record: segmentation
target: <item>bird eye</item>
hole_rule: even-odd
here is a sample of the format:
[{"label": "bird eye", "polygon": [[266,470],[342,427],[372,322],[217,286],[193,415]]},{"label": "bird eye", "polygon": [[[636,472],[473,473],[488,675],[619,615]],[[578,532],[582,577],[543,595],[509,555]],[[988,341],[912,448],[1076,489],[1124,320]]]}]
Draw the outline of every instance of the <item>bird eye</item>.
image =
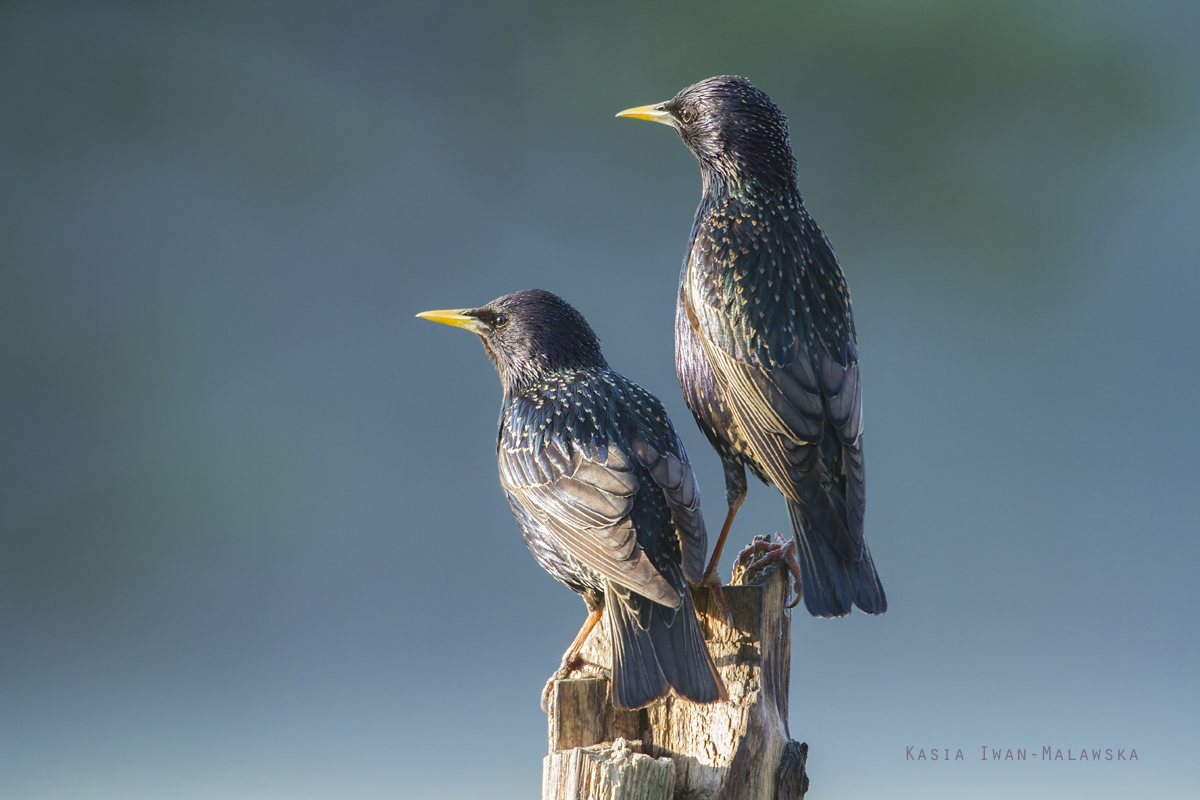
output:
[{"label": "bird eye", "polygon": [[496,315],[493,322],[493,328],[498,328],[502,327],[507,324],[508,320],[507,316],[502,313]]},{"label": "bird eye", "polygon": [[680,118],[683,123],[687,124],[691,124],[695,117],[695,112],[690,108],[683,108],[680,113]]}]

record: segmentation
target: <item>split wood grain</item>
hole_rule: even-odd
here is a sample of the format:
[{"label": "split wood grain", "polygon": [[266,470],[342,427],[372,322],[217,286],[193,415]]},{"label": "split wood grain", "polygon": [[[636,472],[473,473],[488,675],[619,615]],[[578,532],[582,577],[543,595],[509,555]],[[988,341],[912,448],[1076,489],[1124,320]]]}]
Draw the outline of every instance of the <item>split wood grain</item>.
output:
[{"label": "split wood grain", "polygon": [[544,761],[543,784],[543,800],[671,800],[674,794],[675,774],[674,763],[668,758],[654,758],[636,751],[636,746],[619,737],[614,743],[575,748],[549,754]]},{"label": "split wood grain", "polygon": [[[807,746],[791,741],[788,729],[791,611],[785,608],[787,597],[786,574],[771,568],[759,576],[760,583],[724,587],[731,612],[731,623],[718,618],[710,590],[697,588],[693,594],[705,638],[730,695],[729,702],[700,706],[672,695],[636,712],[613,708],[606,678],[587,678],[557,681],[551,692],[549,710],[549,751],[543,777],[551,776],[551,763],[559,776],[576,759],[593,757],[570,755],[579,749],[617,740],[640,741],[642,750],[652,759],[669,758],[674,766],[674,797],[692,800],[789,800],[803,797],[809,785],[806,773]],[[609,637],[603,625],[598,625],[583,649],[584,660],[605,668],[609,667]],[[550,794],[552,783],[544,783],[543,800],[576,795]]]}]

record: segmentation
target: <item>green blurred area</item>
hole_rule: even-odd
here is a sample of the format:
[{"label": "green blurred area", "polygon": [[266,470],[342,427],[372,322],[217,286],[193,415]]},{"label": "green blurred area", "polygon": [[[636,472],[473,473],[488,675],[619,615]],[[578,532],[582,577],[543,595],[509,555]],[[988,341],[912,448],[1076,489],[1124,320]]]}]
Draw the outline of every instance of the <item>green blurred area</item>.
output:
[{"label": "green blurred area", "polygon": [[[609,2],[66,2],[0,2],[0,795],[7,797],[534,797],[546,738],[537,695],[583,615],[579,601],[529,559],[495,479],[497,382],[478,343],[412,318],[419,310],[477,304],[521,287],[554,290],[586,314],[614,367],[662,398],[692,456],[710,522],[723,511],[721,464],[691,420],[678,390],[671,344],[675,283],[700,185],[694,159],[667,128],[613,118],[620,109],[662,100],[708,75],[741,73],[770,94],[788,116],[805,202],[836,247],[856,302],[869,446],[868,538],[892,607],[884,618],[794,619],[791,733],[811,743],[814,789],[829,797],[1182,796],[1197,782],[1188,736],[1196,717],[1194,605],[1197,356],[1200,16],[1189,2]],[[1082,737],[1144,748],[1139,770],[1036,773],[997,783],[986,765],[931,777],[903,765],[903,746],[1049,738],[1082,745]],[[777,493],[755,487],[738,518],[734,540],[787,525]],[[445,744],[467,730],[489,744],[466,773]]]},{"label": "green blurred area", "polygon": [[766,90],[789,115],[803,189],[823,219],[853,219],[857,247],[883,251],[902,242],[928,251],[930,257],[899,267],[965,292],[1036,291],[1064,266],[1063,249],[1096,205],[1087,192],[1102,190],[1115,153],[1128,144],[1171,138],[1175,97],[1190,87],[1175,79],[1169,54],[1148,52],[1136,31],[1104,23],[1102,8],[1038,2],[857,2],[530,4],[495,5],[455,4],[472,47],[446,65],[446,112],[451,126],[487,126],[499,149],[543,147],[565,135],[599,136],[602,125],[590,89],[601,79],[624,93],[621,107],[666,99],[679,89],[711,74],[742,73]]},{"label": "green blurred area", "polygon": [[263,558],[278,541],[280,520],[295,520],[311,502],[295,492],[296,471],[288,463],[296,448],[280,431],[259,420],[251,427],[189,408],[185,396],[199,387],[181,372],[187,351],[177,324],[168,319],[123,314],[53,326],[29,316],[39,306],[28,287],[37,282],[25,273],[16,281],[13,269],[1,283],[0,378],[5,446],[5,501],[0,508],[0,607],[35,614],[96,615],[152,578],[166,560],[218,549],[231,550],[243,559]]},{"label": "green blurred area", "polygon": [[[788,113],[803,178],[823,210],[855,219],[857,233],[875,248],[904,237],[936,251],[920,268],[950,270],[964,289],[1021,281],[1035,286],[1061,259],[1042,256],[1089,209],[1073,192],[1100,187],[1109,156],[1123,143],[1170,134],[1174,93],[1187,89],[1174,80],[1168,54],[1147,52],[1135,32],[1104,21],[1102,8],[1033,2],[857,2],[834,3],[463,3],[347,5],[341,13],[319,3],[145,4],[98,16],[101,26],[59,37],[10,10],[0,108],[10,136],[48,160],[105,139],[203,153],[226,164],[238,178],[280,199],[359,175],[384,148],[397,147],[383,109],[441,124],[452,141],[483,128],[483,143],[458,157],[501,172],[515,154],[572,136],[600,136],[613,109],[595,107],[595,87],[619,89],[630,103],[657,100],[706,75],[734,71],[760,83]],[[377,12],[396,33],[397,59],[368,82],[378,98],[339,79],[315,24],[327,16],[335,29],[367,25]]]},{"label": "green blurred area", "polygon": [[[140,281],[113,251],[93,263],[71,263],[52,239],[76,236],[88,213],[62,194],[75,181],[111,181],[114,205],[127,196],[121,164],[140,159],[200,165],[270,216],[315,203],[369,175],[381,159],[453,165],[500,194],[522,165],[549,149],[568,161],[612,134],[612,114],[624,106],[658,101],[705,75],[734,72],[754,79],[789,115],[805,193],[840,250],[852,249],[851,281],[927,284],[985,306],[996,293],[1034,302],[1081,267],[1067,255],[1099,201],[1120,148],[1171,137],[1176,92],[1169,55],[1151,52],[1127,29],[1092,17],[1088,7],[1028,2],[924,2],[815,3],[428,3],[424,4],[150,3],[101,7],[12,3],[0,14],[0,157],[12,177],[0,192],[5,234],[0,240],[0,421],[10,442],[2,467],[20,476],[0,514],[0,566],[7,603],[84,607],[143,579],[182,542],[212,536],[232,542],[278,517],[320,470],[296,475],[294,430],[269,428],[267,409],[197,420],[195,377],[187,366],[203,324],[187,317],[209,300],[183,292],[128,304],[60,303],[74,282]],[[695,180],[660,157],[685,158],[677,141],[649,140],[638,159],[609,164],[632,193],[651,181]],[[177,248],[195,248],[148,229],[160,270],[205,270]],[[43,174],[57,183],[59,195],[44,196]],[[39,436],[57,442],[39,457]]]}]

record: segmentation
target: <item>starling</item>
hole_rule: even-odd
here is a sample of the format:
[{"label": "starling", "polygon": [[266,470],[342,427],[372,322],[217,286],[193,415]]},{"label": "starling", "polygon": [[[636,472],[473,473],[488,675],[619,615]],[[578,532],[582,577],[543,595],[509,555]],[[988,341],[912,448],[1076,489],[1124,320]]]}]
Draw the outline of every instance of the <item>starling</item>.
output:
[{"label": "starling", "polygon": [[798,553],[803,598],[811,615],[829,617],[849,614],[852,603],[869,614],[885,612],[886,598],[863,535],[865,497],[860,374],[850,295],[831,244],[803,206],[785,117],[770,98],[743,78],[721,75],[688,87],[667,102],[625,110],[617,115],[671,125],[699,161],[703,188],[680,278],[675,331],[677,372],[688,406],[723,462],[729,510],[705,578],[712,582],[726,535],[747,491],[745,468],[784,494]]},{"label": "starling", "polygon": [[641,708],[673,690],[693,702],[710,703],[727,699],[727,693],[701,635],[688,584],[702,580],[707,542],[698,489],[684,447],[658,399],[608,367],[597,337],[581,314],[556,295],[538,289],[505,295],[479,308],[423,312],[417,316],[475,331],[499,373],[503,389],[497,448],[501,484],[525,541],[536,561],[556,579],[584,597],[589,616],[564,656],[557,678],[580,665],[579,652],[603,613],[611,638],[611,695],[617,708]]}]

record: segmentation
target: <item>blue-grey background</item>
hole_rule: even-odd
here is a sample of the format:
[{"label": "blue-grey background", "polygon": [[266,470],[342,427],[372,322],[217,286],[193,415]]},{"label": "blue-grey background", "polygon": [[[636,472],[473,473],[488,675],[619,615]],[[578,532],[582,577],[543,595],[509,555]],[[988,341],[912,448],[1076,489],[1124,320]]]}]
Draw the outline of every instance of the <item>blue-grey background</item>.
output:
[{"label": "blue-grey background", "polygon": [[[496,482],[494,440],[500,385],[474,336],[412,318],[421,309],[477,305],[516,288],[542,287],[564,295],[592,321],[614,366],[664,399],[696,462],[711,528],[724,512],[719,464],[684,408],[674,375],[671,334],[676,277],[700,188],[695,161],[669,129],[612,117],[716,73],[746,74],[788,113],[804,196],[837,249],[853,292],[865,377],[870,543],[891,602],[885,617],[794,621],[791,734],[811,744],[812,797],[1186,797],[1196,792],[1199,701],[1197,600],[1200,364],[1200,11],[1193,2],[617,3],[590,8],[554,2],[241,2],[7,3],[0,7],[0,790],[3,798],[528,798],[538,795],[545,724],[537,694],[584,615],[581,601],[541,572],[524,548]],[[981,747],[1040,749],[1137,748],[1138,762],[982,762]],[[778,494],[755,485],[734,531],[734,546],[787,525]],[[906,746],[963,749],[964,761],[906,762]]]}]

